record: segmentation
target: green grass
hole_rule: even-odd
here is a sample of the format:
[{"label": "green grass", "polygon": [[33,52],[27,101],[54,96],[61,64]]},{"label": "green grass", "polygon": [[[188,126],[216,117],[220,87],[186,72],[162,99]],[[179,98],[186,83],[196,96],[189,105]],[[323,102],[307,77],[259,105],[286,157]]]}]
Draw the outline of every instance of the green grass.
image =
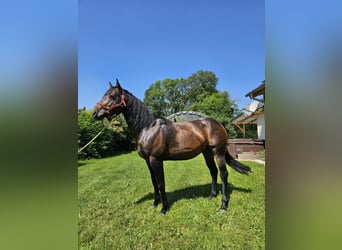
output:
[{"label": "green grass", "polygon": [[211,200],[206,199],[210,192],[211,177],[203,157],[199,156],[189,161],[172,161],[164,162],[167,197],[171,207],[164,217],[159,214],[161,205],[156,209],[150,208],[153,201],[153,189],[149,172],[144,160],[139,157],[136,152],[104,159],[79,161],[79,249],[265,249],[265,181],[264,166],[253,162],[244,162],[252,168],[253,173],[249,176],[241,175],[228,167],[229,175],[229,188],[231,192],[229,205],[227,213],[220,213],[221,194]]}]

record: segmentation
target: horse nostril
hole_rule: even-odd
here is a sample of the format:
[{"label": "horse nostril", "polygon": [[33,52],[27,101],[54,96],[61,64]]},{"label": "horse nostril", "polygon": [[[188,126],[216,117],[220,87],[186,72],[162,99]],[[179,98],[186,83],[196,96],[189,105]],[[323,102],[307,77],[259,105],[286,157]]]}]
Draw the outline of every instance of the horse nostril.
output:
[{"label": "horse nostril", "polygon": [[97,113],[95,110],[92,115],[94,119],[96,117]]}]

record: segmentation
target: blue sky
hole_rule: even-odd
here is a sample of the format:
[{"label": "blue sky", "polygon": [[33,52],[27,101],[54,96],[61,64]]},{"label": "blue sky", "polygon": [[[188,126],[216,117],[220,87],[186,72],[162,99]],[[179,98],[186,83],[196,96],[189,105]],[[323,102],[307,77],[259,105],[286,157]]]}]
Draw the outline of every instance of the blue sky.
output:
[{"label": "blue sky", "polygon": [[101,99],[108,86],[108,81],[114,82],[117,77],[124,88],[132,92],[136,97],[143,99],[145,90],[157,80],[162,80],[166,78],[185,78],[200,70],[208,70],[214,72],[219,79],[217,88],[222,91],[228,91],[241,109],[251,101],[243,95],[258,86],[265,78],[264,33],[264,1],[260,0],[233,1],[219,0],[202,0],[192,1],[176,0],[172,1],[154,0],[140,1],[136,0],[90,1],[79,1],[79,25],[78,72],[79,76],[78,97],[78,108],[84,107],[91,109],[96,102]]}]

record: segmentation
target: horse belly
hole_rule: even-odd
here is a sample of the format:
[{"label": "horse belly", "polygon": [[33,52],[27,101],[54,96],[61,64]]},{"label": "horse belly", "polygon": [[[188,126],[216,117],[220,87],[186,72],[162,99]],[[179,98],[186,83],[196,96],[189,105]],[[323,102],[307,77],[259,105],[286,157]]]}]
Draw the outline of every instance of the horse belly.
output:
[{"label": "horse belly", "polygon": [[184,149],[183,149],[179,151],[172,151],[165,155],[165,160],[187,160],[195,157],[201,153],[202,151],[202,150]]},{"label": "horse belly", "polygon": [[195,136],[187,135],[182,135],[185,137],[176,136],[175,140],[172,140],[172,143],[169,143],[167,153],[168,151],[168,158],[171,160],[185,160],[190,159],[195,157],[199,154],[205,149],[206,145],[204,142]]}]

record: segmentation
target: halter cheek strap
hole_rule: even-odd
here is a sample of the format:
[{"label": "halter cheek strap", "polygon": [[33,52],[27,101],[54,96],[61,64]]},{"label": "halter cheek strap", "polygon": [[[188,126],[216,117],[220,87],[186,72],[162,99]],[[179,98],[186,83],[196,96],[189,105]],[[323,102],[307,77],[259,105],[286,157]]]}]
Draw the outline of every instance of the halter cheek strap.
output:
[{"label": "halter cheek strap", "polygon": [[113,104],[109,106],[104,105],[101,101],[96,104],[98,105],[103,109],[105,109],[108,113],[112,110],[118,107],[124,107],[128,106],[126,105],[124,92],[123,89],[121,95],[121,99],[120,103],[114,104]]}]

